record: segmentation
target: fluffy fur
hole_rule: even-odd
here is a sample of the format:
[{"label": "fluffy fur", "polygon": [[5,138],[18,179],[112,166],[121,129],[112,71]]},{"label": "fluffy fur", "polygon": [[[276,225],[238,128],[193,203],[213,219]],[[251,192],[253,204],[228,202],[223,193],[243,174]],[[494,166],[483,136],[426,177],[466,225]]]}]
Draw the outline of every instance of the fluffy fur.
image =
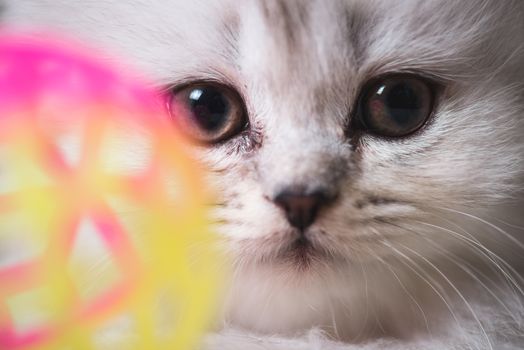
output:
[{"label": "fluffy fur", "polygon": [[[196,0],[192,1],[7,0],[3,20],[6,25],[21,28],[44,26],[63,30],[108,47],[149,74],[159,86],[169,87],[200,79],[215,80],[236,87],[247,104],[251,130],[219,146],[195,150],[211,169],[209,176],[220,192],[220,201],[213,206],[218,228],[234,260],[234,276],[217,333],[205,339],[209,349],[520,349],[524,344],[522,293],[522,232],[524,160],[524,49],[524,7],[521,1],[309,0]],[[394,72],[406,72],[430,78],[442,86],[432,120],[421,132],[401,140],[386,140],[368,135],[348,137],[347,130],[360,89],[371,78]],[[268,199],[288,186],[321,187],[337,195],[337,203],[323,211],[308,232],[318,253],[300,264],[286,255],[295,236],[280,209]]]}]

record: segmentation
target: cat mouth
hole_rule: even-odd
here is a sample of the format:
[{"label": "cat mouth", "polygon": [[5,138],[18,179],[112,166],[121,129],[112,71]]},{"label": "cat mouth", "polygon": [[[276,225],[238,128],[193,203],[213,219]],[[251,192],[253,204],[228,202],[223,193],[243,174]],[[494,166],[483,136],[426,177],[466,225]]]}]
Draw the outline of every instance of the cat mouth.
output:
[{"label": "cat mouth", "polygon": [[324,261],[329,257],[326,252],[313,243],[312,240],[303,235],[301,235],[280,251],[276,257],[275,262],[290,265],[300,270],[307,269],[311,267],[315,262]]},{"label": "cat mouth", "polygon": [[310,233],[298,233],[298,231],[277,232],[269,236],[244,240],[240,242],[239,257],[239,261],[243,262],[250,261],[258,264],[295,269],[300,271],[307,270],[321,263],[325,265],[331,261],[338,260],[338,255],[326,247],[315,235],[322,234],[318,232]]}]

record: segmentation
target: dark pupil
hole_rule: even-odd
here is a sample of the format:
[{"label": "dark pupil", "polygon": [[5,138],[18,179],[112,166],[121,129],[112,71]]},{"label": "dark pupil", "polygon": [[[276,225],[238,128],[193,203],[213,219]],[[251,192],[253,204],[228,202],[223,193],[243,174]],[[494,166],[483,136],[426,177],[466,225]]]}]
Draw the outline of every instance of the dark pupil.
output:
[{"label": "dark pupil", "polygon": [[394,121],[401,127],[409,127],[418,117],[422,107],[421,102],[416,92],[412,87],[405,83],[400,83],[391,88],[385,99],[389,114]]},{"label": "dark pupil", "polygon": [[195,120],[199,126],[208,131],[217,131],[221,129],[227,120],[228,113],[230,107],[228,102],[222,93],[213,87],[207,87],[203,88],[198,88],[191,91],[189,95],[189,101]]}]

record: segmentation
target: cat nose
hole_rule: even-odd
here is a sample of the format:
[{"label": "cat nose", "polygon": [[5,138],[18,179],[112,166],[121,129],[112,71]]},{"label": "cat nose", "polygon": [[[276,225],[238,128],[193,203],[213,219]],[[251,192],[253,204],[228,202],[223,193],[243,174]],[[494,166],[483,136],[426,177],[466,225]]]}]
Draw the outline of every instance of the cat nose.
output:
[{"label": "cat nose", "polygon": [[292,226],[301,230],[302,231],[309,227],[315,220],[319,210],[322,206],[326,205],[333,200],[328,194],[322,191],[318,191],[308,194],[301,191],[283,191],[275,197],[274,202],[275,204],[284,210],[288,221]]}]

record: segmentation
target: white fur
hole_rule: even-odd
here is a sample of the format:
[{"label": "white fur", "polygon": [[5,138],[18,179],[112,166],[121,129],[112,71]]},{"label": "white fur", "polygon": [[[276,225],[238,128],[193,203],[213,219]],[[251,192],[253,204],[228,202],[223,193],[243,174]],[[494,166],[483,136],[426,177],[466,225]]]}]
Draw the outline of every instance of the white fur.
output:
[{"label": "white fur", "polygon": [[[221,224],[218,228],[237,264],[229,298],[224,304],[223,330],[206,338],[209,349],[520,349],[524,344],[521,269],[524,160],[524,87],[524,8],[520,1],[310,0],[306,1],[250,0],[161,1],[7,0],[3,22],[14,27],[50,26],[101,44],[142,69],[160,86],[172,86],[195,79],[215,79],[236,87],[246,102],[254,135],[238,137],[218,147],[195,150],[211,168],[210,177],[222,194],[214,213]],[[391,72],[408,72],[437,80],[442,86],[433,120],[421,133],[402,140],[388,141],[364,134],[357,149],[345,138],[344,129],[362,85],[371,78]],[[296,184],[312,187],[323,186],[340,194],[336,205],[322,213],[311,229],[312,239],[335,257],[334,262],[320,259],[305,271],[272,260],[293,236],[281,210],[268,200],[284,187]],[[357,204],[371,197],[391,198],[396,202]],[[337,343],[329,338],[342,340],[352,344]]]}]

